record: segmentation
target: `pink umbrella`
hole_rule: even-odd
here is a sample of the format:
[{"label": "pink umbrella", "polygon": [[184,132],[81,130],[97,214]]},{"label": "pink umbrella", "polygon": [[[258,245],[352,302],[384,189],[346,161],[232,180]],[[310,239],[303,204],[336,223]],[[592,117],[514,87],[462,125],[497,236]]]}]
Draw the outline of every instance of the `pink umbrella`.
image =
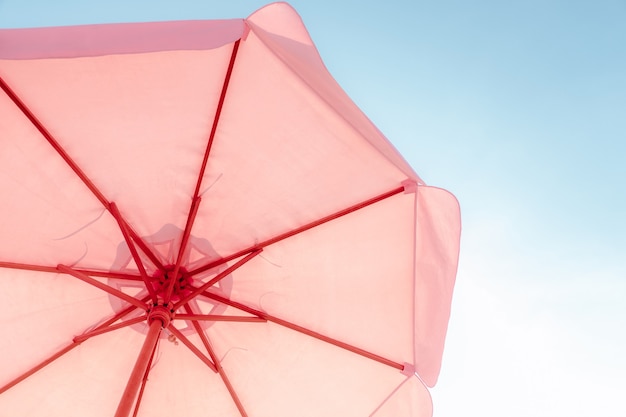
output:
[{"label": "pink umbrella", "polygon": [[434,386],[439,372],[458,255],[460,225],[457,201],[447,191],[426,186],[388,141],[357,108],[328,73],[298,15],[286,3],[268,5],[246,19],[148,23],[0,30],[0,231],[0,293],[4,294],[0,351],[0,414],[4,416],[299,416],[430,416],[433,410],[427,386]]}]

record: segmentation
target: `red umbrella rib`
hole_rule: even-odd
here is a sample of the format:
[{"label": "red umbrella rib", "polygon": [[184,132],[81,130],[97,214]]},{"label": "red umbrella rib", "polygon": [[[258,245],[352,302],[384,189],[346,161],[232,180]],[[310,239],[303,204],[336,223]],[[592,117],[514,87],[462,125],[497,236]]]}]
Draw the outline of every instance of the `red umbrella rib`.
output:
[{"label": "red umbrella rib", "polygon": [[311,330],[275,316],[271,315],[238,302],[204,290],[202,294],[207,297],[251,314],[253,314],[279,325],[317,339],[347,350],[378,362],[392,367],[402,371],[406,365],[391,360],[363,349]]},{"label": "red umbrella rib", "polygon": [[406,187],[402,186],[390,191],[379,195],[314,221],[295,229],[258,243],[253,246],[212,262],[196,269],[190,272],[191,276],[211,269],[256,250],[261,249],[288,238],[304,232],[318,226],[344,216],[373,204],[391,197],[404,191]]},{"label": "red umbrella rib", "polygon": [[[111,204],[104,195],[59,143],[35,115],[20,98],[10,87],[2,77],[0,77],[0,87],[20,110],[29,120],[61,157],[106,209],[111,213]],[[137,244],[158,268],[163,269],[163,265],[147,246],[143,240],[136,234],[124,219],[120,219],[126,226],[130,235]]]},{"label": "red umbrella rib", "polygon": [[[234,44],[225,77],[209,137],[201,165],[193,196],[192,201],[176,262],[173,275],[176,276],[180,268],[182,260],[201,200],[200,193],[200,189],[208,161],[210,153],[217,129],[227,91],[240,43],[238,39]],[[167,302],[171,297],[174,285],[172,280],[167,289],[165,298]]]}]

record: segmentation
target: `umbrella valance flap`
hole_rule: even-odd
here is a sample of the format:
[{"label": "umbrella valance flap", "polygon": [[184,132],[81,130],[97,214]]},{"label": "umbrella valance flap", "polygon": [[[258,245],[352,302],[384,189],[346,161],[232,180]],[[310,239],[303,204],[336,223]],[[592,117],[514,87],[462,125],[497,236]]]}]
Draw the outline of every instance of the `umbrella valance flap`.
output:
[{"label": "umbrella valance flap", "polygon": [[128,54],[183,50],[200,50],[213,49],[233,42],[242,37],[245,30],[245,22],[241,19],[211,20],[133,23],[80,25],[74,26],[15,29],[0,29],[0,59],[41,59],[91,57],[115,54]]}]

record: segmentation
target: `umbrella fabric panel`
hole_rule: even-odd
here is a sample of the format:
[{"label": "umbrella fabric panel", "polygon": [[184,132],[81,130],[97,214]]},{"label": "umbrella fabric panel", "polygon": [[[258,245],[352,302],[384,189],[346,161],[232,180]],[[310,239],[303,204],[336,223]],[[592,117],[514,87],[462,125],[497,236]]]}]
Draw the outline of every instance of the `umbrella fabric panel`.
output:
[{"label": "umbrella fabric panel", "polygon": [[[209,329],[208,333],[221,357],[224,368],[249,414],[261,417],[282,416],[292,416],[315,417],[324,415],[360,417],[370,415],[408,378],[401,371],[353,354],[345,350],[271,323],[250,324],[230,323],[217,323]],[[430,399],[424,385],[412,390],[406,399],[419,403],[429,403]],[[398,414],[397,417],[429,416],[428,407],[425,414]]]},{"label": "umbrella fabric panel", "polygon": [[[396,406],[397,416],[421,417],[430,415],[430,396],[416,376],[408,376],[395,369],[354,355],[344,350],[269,323],[219,323],[210,328],[208,333],[238,396],[249,415],[261,417],[297,415],[315,417],[322,415],[362,416],[380,412],[402,392],[402,407]],[[11,415],[36,416],[44,414],[53,417],[68,415],[112,416],[144,334],[134,329],[125,330],[98,336],[85,342],[50,365],[0,396],[0,408]],[[181,343],[176,344],[161,338],[155,354],[149,379],[146,383],[139,415],[175,413],[183,409],[191,415],[239,415],[222,381]],[[408,377],[412,382],[410,392],[401,391]],[[424,411],[412,410],[411,404],[425,404]],[[22,400],[26,394],[30,401]]]},{"label": "umbrella fabric panel", "polygon": [[366,116],[362,113],[328,72],[300,17],[294,9],[286,3],[274,3],[257,11],[246,20],[252,31],[264,44],[278,58],[299,78],[310,88],[311,93],[317,95],[355,130],[365,140],[408,177],[420,182],[419,177],[398,152]]},{"label": "umbrella fabric panel", "polygon": [[[143,323],[137,326],[97,336],[84,342],[26,380],[0,395],[0,410],[8,416],[12,415],[30,417],[45,415],[53,417],[87,415],[95,417],[111,417],[114,413],[137,355],[142,345],[147,325]],[[219,376],[207,367],[182,343],[168,341],[165,330],[154,354],[149,379],[145,385],[139,416],[148,415],[176,414],[182,410],[188,415],[231,416],[239,415],[233,401]],[[198,337],[189,337],[196,345],[201,346]]]},{"label": "umbrella fabric panel", "polygon": [[125,380],[129,375],[143,340],[143,334],[133,331],[105,334],[83,343],[35,374],[0,395],[0,409],[4,415],[31,417],[46,415],[52,417],[71,416],[80,416],[109,417],[113,415],[124,388]]},{"label": "umbrella fabric panel", "polygon": [[[210,369],[180,341],[170,341],[166,338],[161,338],[152,363],[149,379],[146,383],[138,416],[151,416],[168,414],[175,415],[183,410],[186,416],[240,416],[233,400],[219,375]],[[197,336],[188,335],[189,339],[199,347],[203,346]],[[250,417],[255,417],[251,409]],[[169,332],[164,331],[164,337]]]},{"label": "umbrella fabric panel", "polygon": [[[196,183],[232,47],[228,46],[208,51],[181,51],[131,55],[118,55],[88,58],[15,61],[2,61],[2,76],[108,200],[116,203],[124,216],[141,236],[150,236],[169,223],[183,229]],[[89,191],[83,185],[84,193],[74,195],[73,205],[81,205],[83,199],[94,200]],[[41,148],[50,147],[40,135],[38,142]],[[54,179],[57,172],[49,171],[45,174]],[[26,178],[27,171],[16,175]],[[60,159],[52,154],[50,159]]]},{"label": "umbrella fabric panel", "polygon": [[73,337],[82,333],[100,322],[102,318],[111,316],[111,306],[107,297],[103,292],[72,277],[54,274],[43,274],[38,272],[4,269],[0,269],[0,293],[6,295],[4,302],[5,313],[0,319],[0,327],[6,336],[0,345],[0,387],[21,375],[27,370],[49,357],[72,342]]},{"label": "umbrella fabric panel", "polygon": [[361,137],[359,132],[330,106],[258,39],[255,32],[251,31],[238,50],[202,186],[202,200],[194,228],[194,233],[204,236],[214,245],[217,252],[225,256],[269,239],[378,195],[399,188],[408,175]]},{"label": "umbrella fabric panel", "polygon": [[73,264],[80,260],[85,265],[96,266],[106,269],[110,266],[118,243],[122,236],[114,219],[103,215],[104,208],[88,191],[78,178],[3,92],[0,96],[0,188],[4,196],[0,205],[0,229],[4,238],[0,240],[0,262],[20,262],[55,266],[59,263]]},{"label": "umbrella fabric panel", "polygon": [[231,298],[278,317],[400,363],[413,363],[414,299],[413,264],[402,260],[412,259],[414,252],[414,206],[415,194],[399,194],[268,247],[256,258],[233,274]]}]

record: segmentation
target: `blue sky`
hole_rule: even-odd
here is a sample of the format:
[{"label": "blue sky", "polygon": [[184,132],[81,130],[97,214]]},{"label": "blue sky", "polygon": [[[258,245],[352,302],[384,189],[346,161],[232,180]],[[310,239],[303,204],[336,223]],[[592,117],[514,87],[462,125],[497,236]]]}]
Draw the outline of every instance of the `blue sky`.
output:
[{"label": "blue sky", "polygon": [[[464,227],[461,260],[440,384],[433,390],[435,417],[472,416],[625,416],[626,358],[626,191],[626,4],[625,0],[565,1],[550,0],[510,1],[317,1],[291,1],[302,17],[330,71],[358,105],[389,138],[427,183],[450,189],[461,201]],[[244,17],[266,3],[261,1],[108,1],[104,2],[0,0],[0,27],[26,27],[108,22]]]}]

